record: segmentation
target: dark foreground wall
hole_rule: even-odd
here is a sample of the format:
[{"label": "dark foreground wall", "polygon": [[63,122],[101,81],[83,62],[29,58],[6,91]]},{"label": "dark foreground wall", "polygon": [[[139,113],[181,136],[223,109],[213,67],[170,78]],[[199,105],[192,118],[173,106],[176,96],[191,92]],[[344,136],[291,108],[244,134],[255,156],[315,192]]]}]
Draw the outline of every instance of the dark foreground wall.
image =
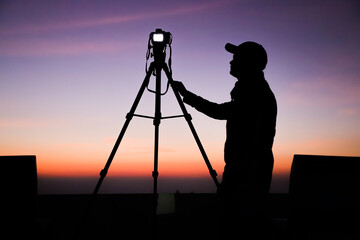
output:
[{"label": "dark foreground wall", "polygon": [[346,233],[357,238],[339,236],[335,238],[350,239],[359,239],[360,213],[360,157],[323,156],[305,155],[294,155],[291,171],[290,180],[290,188],[291,220],[292,232],[302,236],[298,239],[308,239],[317,238],[315,233],[330,232],[333,238],[336,234],[334,233]]},{"label": "dark foreground wall", "polygon": [[[39,195],[38,200],[38,239],[151,239],[153,233],[152,204],[152,194],[105,194],[96,196],[89,214],[81,225],[82,219],[92,195]],[[220,239],[221,213],[218,208],[218,197],[214,194],[159,194],[159,205],[157,219],[157,239]],[[287,222],[289,210],[288,194],[272,194],[269,200],[269,213],[271,220],[272,229],[269,233],[269,239],[289,239],[289,235]],[[241,231],[241,225],[238,230]]]},{"label": "dark foreground wall", "polygon": [[0,156],[0,163],[1,169],[0,178],[1,204],[2,208],[1,213],[1,220],[0,228],[2,236],[7,236],[11,239],[21,239],[25,237],[35,237],[36,219],[36,207],[37,183],[36,156]]}]

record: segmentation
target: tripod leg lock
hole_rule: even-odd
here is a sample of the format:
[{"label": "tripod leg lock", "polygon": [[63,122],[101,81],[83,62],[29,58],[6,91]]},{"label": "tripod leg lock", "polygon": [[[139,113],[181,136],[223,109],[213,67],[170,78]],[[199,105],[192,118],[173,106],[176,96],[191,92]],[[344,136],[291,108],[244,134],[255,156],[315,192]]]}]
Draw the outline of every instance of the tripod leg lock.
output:
[{"label": "tripod leg lock", "polygon": [[133,113],[129,112],[128,114],[127,112],[126,119],[128,119],[130,121],[132,119],[133,115]]},{"label": "tripod leg lock", "polygon": [[153,171],[152,173],[152,177],[155,178],[157,178],[159,174],[159,172],[157,171]]},{"label": "tripod leg lock", "polygon": [[104,170],[101,170],[99,175],[102,177],[105,177],[107,174],[107,170],[103,169]]},{"label": "tripod leg lock", "polygon": [[217,175],[217,172],[215,170],[211,170],[209,171],[211,176],[214,177],[218,176]]},{"label": "tripod leg lock", "polygon": [[184,115],[184,116],[186,120],[187,121],[191,121],[192,120],[192,116],[188,113]]}]

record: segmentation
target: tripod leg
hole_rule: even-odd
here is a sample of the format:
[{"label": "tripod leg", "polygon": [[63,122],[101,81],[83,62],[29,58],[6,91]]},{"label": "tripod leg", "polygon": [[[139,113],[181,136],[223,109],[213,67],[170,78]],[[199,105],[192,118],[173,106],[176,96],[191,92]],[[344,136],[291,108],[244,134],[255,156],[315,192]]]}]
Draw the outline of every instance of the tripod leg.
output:
[{"label": "tripod leg", "polygon": [[220,184],[219,184],[216,171],[213,169],[205,151],[199,138],[193,125],[191,121],[191,116],[187,111],[183,102],[178,92],[173,89],[172,84],[173,80],[171,74],[168,69],[167,65],[164,63],[163,67],[164,71],[166,74],[169,82],[173,90],[175,96],[178,102],[183,113],[192,133],[200,151],[208,168],[210,174],[213,179],[216,186],[218,188]]},{"label": "tripod leg", "polygon": [[125,122],[121,131],[113,148],[104,168],[100,173],[100,177],[94,190],[93,194],[95,195],[97,194],[104,179],[107,174],[109,168],[118,148],[120,144],[128,126],[134,114],[136,109],[145,89],[149,82],[151,74],[152,73],[154,68],[153,62],[150,66],[148,71],[143,82],[134,102],[129,112],[126,117],[126,122]]},{"label": "tripod leg", "polygon": [[153,124],[155,128],[154,137],[154,170],[152,174],[153,178],[153,216],[152,222],[153,226],[152,239],[156,239],[157,237],[157,218],[156,213],[157,215],[158,196],[157,183],[159,173],[158,172],[158,161],[159,139],[159,127],[161,120],[161,69],[162,71],[161,65],[158,64],[160,63],[156,63],[155,72],[156,70],[156,79],[155,102],[155,115],[154,119]]}]

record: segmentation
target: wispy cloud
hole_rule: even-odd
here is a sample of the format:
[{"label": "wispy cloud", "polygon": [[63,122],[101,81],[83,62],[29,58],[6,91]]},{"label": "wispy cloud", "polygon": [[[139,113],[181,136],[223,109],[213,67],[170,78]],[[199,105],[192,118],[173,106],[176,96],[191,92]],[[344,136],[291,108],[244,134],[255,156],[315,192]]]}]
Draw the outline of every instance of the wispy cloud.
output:
[{"label": "wispy cloud", "polygon": [[234,1],[213,1],[211,2],[204,2],[178,6],[167,9],[147,11],[142,12],[116,16],[107,17],[100,17],[95,19],[91,18],[83,20],[74,19],[70,21],[64,22],[57,22],[57,21],[34,25],[26,23],[20,26],[8,28],[4,28],[0,29],[0,35],[10,35],[25,34],[45,32],[51,31],[64,30],[86,28],[96,27],[115,24],[131,23],[129,22],[148,20],[167,17],[183,15],[200,12],[203,11],[220,7],[232,2]]},{"label": "wispy cloud", "polygon": [[349,104],[354,106],[360,104],[360,85],[357,79],[357,76],[355,75],[348,76],[345,80],[343,76],[331,76],[329,74],[318,77],[314,77],[310,79],[305,79],[302,81],[298,81],[294,82],[288,86],[288,91],[283,95],[287,100],[286,104],[290,105],[303,106],[312,106],[316,105],[319,106],[349,105]]},{"label": "wispy cloud", "polygon": [[3,128],[3,129],[14,128],[20,129],[27,128],[34,128],[43,127],[43,123],[33,121],[33,122],[28,121],[24,120],[10,120],[0,119],[0,129]]},{"label": "wispy cloud", "polygon": [[78,31],[85,29],[110,26],[118,24],[127,24],[138,21],[146,21],[151,20],[197,13],[222,6],[231,1],[213,1],[211,2],[194,3],[173,7],[167,7],[167,9],[161,9],[145,10],[129,14],[125,14],[109,16],[104,16],[95,18],[90,16],[83,18],[72,17],[66,21],[60,20],[57,18],[41,23],[25,22],[10,26],[3,25],[0,29],[0,36],[4,36],[0,40],[0,56],[13,57],[25,57],[69,56],[89,54],[108,53],[116,52],[133,47],[137,43],[124,40],[119,41],[107,39],[101,39],[101,36],[94,35],[86,38],[63,35],[55,38],[53,34],[58,32],[72,30]]},{"label": "wispy cloud", "polygon": [[67,39],[45,40],[40,40],[37,39],[33,40],[23,40],[11,41],[7,40],[3,41],[0,40],[0,55],[3,56],[20,57],[29,56],[33,57],[60,56],[68,56],[99,53],[109,53],[126,49],[135,45],[135,43],[127,42],[111,41],[107,40],[97,41],[78,39]]},{"label": "wispy cloud", "polygon": [[338,111],[338,113],[340,116],[349,117],[353,117],[357,115],[358,115],[359,111],[360,110],[354,107],[346,107],[348,108],[343,108]]}]

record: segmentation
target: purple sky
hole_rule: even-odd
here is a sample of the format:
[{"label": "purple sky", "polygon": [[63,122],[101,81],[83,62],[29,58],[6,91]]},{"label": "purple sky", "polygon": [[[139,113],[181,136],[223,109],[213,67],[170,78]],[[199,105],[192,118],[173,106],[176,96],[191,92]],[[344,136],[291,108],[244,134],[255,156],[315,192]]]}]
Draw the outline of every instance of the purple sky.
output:
[{"label": "purple sky", "polygon": [[[214,102],[228,102],[235,80],[229,74],[229,62],[232,56],[223,49],[227,41],[236,44],[249,40],[259,42],[268,52],[269,60],[265,75],[277,98],[279,111],[274,151],[276,157],[274,173],[287,172],[290,167],[293,154],[360,155],[360,5],[359,1],[181,1],[1,1],[0,8],[0,155],[37,154],[39,174],[75,176],[85,171],[87,175],[96,176],[105,163],[145,75],[145,56],[149,33],[159,27],[173,34],[173,78],[182,81],[188,89]],[[162,171],[161,166],[185,152],[191,157],[187,161],[174,160],[173,164],[189,164],[189,168],[198,161],[204,165],[184,119],[163,121],[160,130],[160,150],[167,159],[160,158],[160,174],[168,170]],[[111,168],[130,168],[135,161],[140,169],[143,162],[152,162],[153,127],[150,120],[134,119],[125,137],[124,146],[120,146],[117,162],[124,162]],[[221,175],[223,166],[223,146],[225,139],[225,122],[210,119],[188,107],[199,135],[214,167]],[[163,115],[179,114],[180,110],[172,93],[168,93],[162,102]],[[145,92],[137,112],[152,115],[154,111],[154,95]]]}]

